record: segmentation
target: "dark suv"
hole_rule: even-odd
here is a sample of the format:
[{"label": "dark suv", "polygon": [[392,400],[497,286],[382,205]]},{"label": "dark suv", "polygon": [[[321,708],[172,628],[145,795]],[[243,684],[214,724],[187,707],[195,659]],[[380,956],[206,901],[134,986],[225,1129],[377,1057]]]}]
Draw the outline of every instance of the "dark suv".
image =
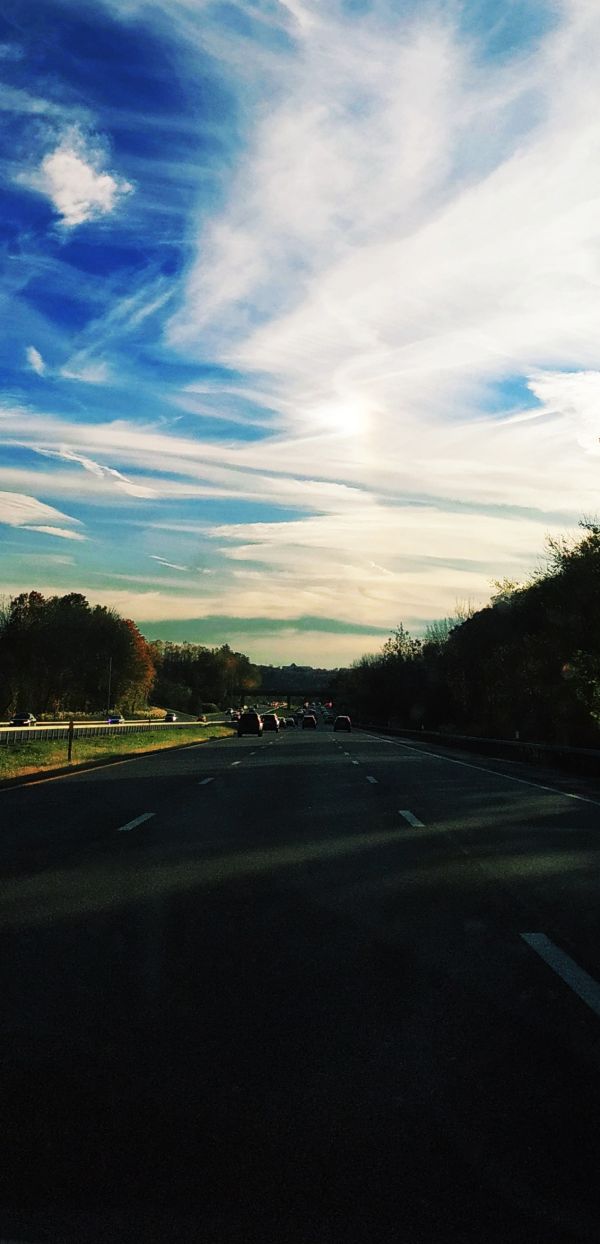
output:
[{"label": "dark suv", "polygon": [[317,722],[316,717],[312,714],[304,714],[302,721],[302,729],[317,729]]},{"label": "dark suv", "polygon": [[261,718],[257,712],[244,712],[241,716],[237,726],[237,731],[238,737],[248,734],[252,734],[261,736],[263,732],[263,723]]},{"label": "dark suv", "polygon": [[279,730],[280,724],[278,716],[274,713],[269,713],[264,715],[263,720],[263,724],[264,730],[278,732]]}]

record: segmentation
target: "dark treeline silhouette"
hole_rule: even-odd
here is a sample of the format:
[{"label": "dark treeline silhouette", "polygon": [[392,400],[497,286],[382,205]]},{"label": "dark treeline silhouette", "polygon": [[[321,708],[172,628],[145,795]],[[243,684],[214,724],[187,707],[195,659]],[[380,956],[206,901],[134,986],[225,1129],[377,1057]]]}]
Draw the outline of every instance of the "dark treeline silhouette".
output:
[{"label": "dark treeline silhouette", "polygon": [[153,691],[154,701],[185,712],[198,713],[210,706],[234,706],[246,692],[252,692],[260,686],[260,673],[246,655],[232,651],[228,644],[211,649],[192,643],[172,643],[168,641],[155,641],[150,646],[156,669],[156,676]]},{"label": "dark treeline silhouette", "polygon": [[76,593],[46,598],[36,591],[20,594],[0,610],[0,714],[6,714],[20,709],[42,714],[98,712],[115,705],[133,711],[146,705],[155,670],[150,647],[131,620],[121,618],[114,610],[99,605],[91,606],[84,596]]},{"label": "dark treeline silhouette", "polygon": [[583,535],[573,541],[549,539],[545,566],[523,586],[507,581],[498,584],[488,606],[461,618],[445,619],[429,627],[423,640],[413,639],[401,625],[379,654],[365,656],[335,678],[335,705],[349,709],[357,718],[417,729],[449,730],[486,736],[540,741],[577,746],[600,746],[600,523],[582,521]]},{"label": "dark treeline silhouette", "polygon": [[284,666],[262,665],[258,667],[261,675],[261,690],[266,694],[280,695],[285,693],[296,696],[307,694],[324,696],[328,694],[334,677],[340,671],[318,667],[303,666],[294,663]]},{"label": "dark treeline silhouette", "polygon": [[149,701],[196,715],[210,703],[222,707],[243,688],[250,690],[259,685],[260,676],[245,655],[232,652],[226,644],[214,650],[193,644],[148,643],[134,622],[103,606],[91,606],[84,596],[76,593],[46,598],[35,590],[13,598],[0,609],[0,716],[21,710],[34,712],[38,716],[103,714],[111,707],[129,713],[145,711]]}]

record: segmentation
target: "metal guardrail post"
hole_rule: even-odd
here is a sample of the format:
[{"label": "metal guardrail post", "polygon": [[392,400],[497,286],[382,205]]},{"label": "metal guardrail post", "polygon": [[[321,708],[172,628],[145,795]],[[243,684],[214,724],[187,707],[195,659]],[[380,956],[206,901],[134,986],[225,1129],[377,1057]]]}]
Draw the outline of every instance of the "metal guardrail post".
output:
[{"label": "metal guardrail post", "polygon": [[67,757],[68,763],[71,763],[72,757],[72,752],[74,732],[74,720],[70,718],[69,722],[68,735],[68,752]]}]

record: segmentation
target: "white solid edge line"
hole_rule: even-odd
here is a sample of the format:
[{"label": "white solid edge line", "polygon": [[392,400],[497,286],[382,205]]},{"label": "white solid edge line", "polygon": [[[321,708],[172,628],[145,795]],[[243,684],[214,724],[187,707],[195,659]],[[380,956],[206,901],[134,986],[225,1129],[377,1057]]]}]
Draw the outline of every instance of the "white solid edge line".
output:
[{"label": "white solid edge line", "polygon": [[209,783],[213,781],[215,779],[212,777],[208,777],[206,778],[201,780],[198,784],[200,785],[204,785]]},{"label": "white solid edge line", "polygon": [[378,780],[374,777],[373,776],[367,775],[367,781],[373,784],[377,784]]},{"label": "white solid edge line", "polygon": [[522,933],[520,936],[590,1008],[596,1014],[600,1017],[600,984],[583,969],[567,954],[558,947],[544,933]]},{"label": "white solid edge line", "polygon": [[425,827],[423,822],[417,818],[413,813],[408,810],[399,810],[399,814],[413,827]]},{"label": "white solid edge line", "polygon": [[591,804],[600,807],[600,801],[524,779],[491,770],[485,766],[463,761],[436,753],[432,753],[424,749],[413,747],[409,744],[375,735],[369,735],[373,738],[388,744],[402,747],[419,755],[424,755],[442,761],[488,773],[508,781],[528,786],[532,788],[542,790],[568,798]]},{"label": "white solid edge line", "polygon": [[141,814],[141,815],[122,826],[118,827],[117,832],[126,832],[136,827],[156,815],[152,812]]}]

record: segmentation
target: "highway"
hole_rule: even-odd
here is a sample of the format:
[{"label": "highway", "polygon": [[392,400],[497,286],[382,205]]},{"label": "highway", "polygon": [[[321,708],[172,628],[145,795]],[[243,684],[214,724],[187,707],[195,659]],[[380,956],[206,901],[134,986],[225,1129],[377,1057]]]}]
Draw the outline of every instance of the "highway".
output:
[{"label": "highway", "polygon": [[2,889],[2,1055],[0,1239],[22,1242],[164,1241],[418,1244],[569,1244],[600,1239],[600,787],[516,765],[439,751],[357,730],[343,735],[320,723],[318,729],[217,740],[0,791]]}]

